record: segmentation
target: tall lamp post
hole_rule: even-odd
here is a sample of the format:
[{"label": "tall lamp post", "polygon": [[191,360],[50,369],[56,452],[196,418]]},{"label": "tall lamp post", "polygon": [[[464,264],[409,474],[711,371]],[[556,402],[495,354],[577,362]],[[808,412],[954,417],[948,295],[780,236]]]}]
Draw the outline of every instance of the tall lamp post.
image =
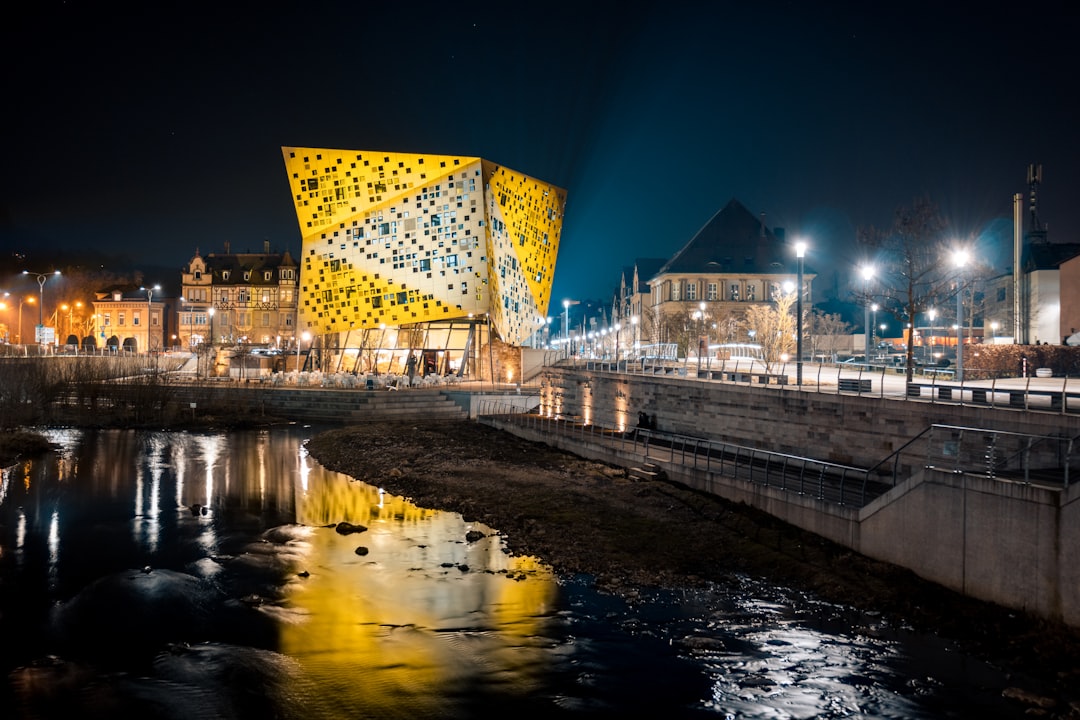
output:
[{"label": "tall lamp post", "polygon": [[39,286],[39,319],[38,326],[43,328],[43,288],[45,283],[50,276],[57,276],[61,275],[61,271],[55,270],[50,273],[46,272],[35,272],[24,270],[22,275],[35,275]]},{"label": "tall lamp post", "polygon": [[301,344],[300,340],[306,342],[310,340],[311,336],[308,331],[304,331],[301,335],[300,339],[297,343],[297,372],[299,373],[302,369],[300,365],[300,356]]},{"label": "tall lamp post", "polygon": [[861,268],[861,273],[864,280],[864,333],[865,339],[864,362],[869,363],[871,350],[871,339],[872,329],[870,315],[871,308],[869,288],[869,284],[875,273],[875,268],[871,265],[866,265]]},{"label": "tall lamp post", "polygon": [[957,283],[957,352],[956,357],[957,361],[956,378],[959,382],[963,382],[963,309],[962,305],[963,297],[963,290],[961,274],[968,261],[969,257],[967,250],[960,249],[953,253],[953,259],[954,265],[958,268]]},{"label": "tall lamp post", "polygon": [[21,345],[22,314],[23,302],[34,304],[35,300],[32,296],[20,297],[18,323],[19,323],[16,343]]},{"label": "tall lamp post", "polygon": [[[876,352],[877,348],[877,339],[876,330],[877,328],[876,315],[879,308],[878,304],[874,303],[870,306],[873,320],[870,326],[872,334],[871,342],[872,350]],[[867,359],[868,364],[870,362],[870,358],[868,354]]]},{"label": "tall lamp post", "polygon": [[802,386],[803,359],[802,355],[803,335],[803,321],[802,308],[804,261],[806,246],[806,242],[798,241],[795,246],[798,264],[797,271],[797,297],[796,304],[797,326],[797,359],[796,363],[797,373],[797,385]]},{"label": "tall lamp post", "polygon": [[[927,314],[930,321],[930,359],[933,359],[934,355],[934,344],[935,340],[934,331],[934,323],[936,315],[936,311],[934,308],[930,308]],[[926,358],[925,347],[924,345],[924,359],[929,365],[929,360]]]},{"label": "tall lamp post", "polygon": [[140,287],[140,291],[146,291],[148,299],[147,330],[147,337],[146,348],[148,352],[152,349],[151,337],[152,313],[152,297],[154,292],[160,289],[160,285],[155,285],[151,287]]},{"label": "tall lamp post", "polygon": [[569,306],[578,304],[579,301],[567,299],[563,299],[564,315],[564,330],[563,334],[567,345],[567,357],[574,353],[572,353],[570,342],[569,325]]},{"label": "tall lamp post", "polygon": [[[3,295],[4,301],[0,301],[0,309],[5,311],[11,309],[7,304],[6,299],[11,296],[9,292],[4,292]],[[8,342],[10,342],[10,328],[9,326],[7,334],[8,338]]]}]

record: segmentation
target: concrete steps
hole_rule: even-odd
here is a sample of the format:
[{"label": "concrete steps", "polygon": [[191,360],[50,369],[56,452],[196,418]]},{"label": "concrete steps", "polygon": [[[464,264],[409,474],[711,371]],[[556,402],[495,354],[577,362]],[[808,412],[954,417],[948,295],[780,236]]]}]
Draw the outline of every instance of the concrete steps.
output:
[{"label": "concrete steps", "polygon": [[182,402],[199,401],[200,407],[209,407],[225,402],[240,407],[257,408],[261,413],[298,421],[348,424],[395,420],[451,420],[468,419],[468,411],[450,396],[436,389],[413,389],[397,391],[352,389],[294,388],[273,388],[239,385],[222,385],[210,388],[186,388],[180,392]]},{"label": "concrete steps", "polygon": [[628,469],[628,474],[631,479],[638,480],[662,480],[666,477],[662,468],[657,464],[650,462],[645,462],[639,467],[633,467]]}]

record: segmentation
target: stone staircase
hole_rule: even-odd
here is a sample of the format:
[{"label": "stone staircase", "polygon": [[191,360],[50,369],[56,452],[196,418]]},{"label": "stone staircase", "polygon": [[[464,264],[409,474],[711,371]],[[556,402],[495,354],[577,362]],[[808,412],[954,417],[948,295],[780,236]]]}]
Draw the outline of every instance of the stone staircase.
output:
[{"label": "stone staircase", "polygon": [[434,420],[467,419],[469,413],[449,397],[436,390],[411,389],[400,391],[375,390],[323,391],[302,390],[280,392],[281,397],[276,399],[273,405],[273,411],[287,417],[316,422],[328,422],[348,424],[394,420]]},{"label": "stone staircase", "polygon": [[468,410],[439,389],[415,388],[401,391],[350,389],[297,388],[270,388],[246,385],[224,384],[216,387],[201,387],[181,388],[178,392],[181,403],[198,402],[199,407],[211,407],[225,403],[241,408],[250,408],[254,412],[302,422],[344,424],[398,420],[457,420],[468,419]]},{"label": "stone staircase", "polygon": [[628,476],[634,480],[662,480],[666,477],[662,468],[657,464],[652,462],[646,461],[639,467],[632,467],[628,469]]}]

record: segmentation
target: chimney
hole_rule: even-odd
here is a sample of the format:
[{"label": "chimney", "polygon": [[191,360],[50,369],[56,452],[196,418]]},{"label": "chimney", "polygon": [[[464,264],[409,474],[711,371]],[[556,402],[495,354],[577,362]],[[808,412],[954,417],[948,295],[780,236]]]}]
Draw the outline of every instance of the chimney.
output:
[{"label": "chimney", "polygon": [[264,254],[269,255],[270,253],[270,242],[267,238],[264,241]]},{"label": "chimney", "polygon": [[224,242],[224,254],[227,254],[226,255],[230,254],[230,243],[227,239]]}]

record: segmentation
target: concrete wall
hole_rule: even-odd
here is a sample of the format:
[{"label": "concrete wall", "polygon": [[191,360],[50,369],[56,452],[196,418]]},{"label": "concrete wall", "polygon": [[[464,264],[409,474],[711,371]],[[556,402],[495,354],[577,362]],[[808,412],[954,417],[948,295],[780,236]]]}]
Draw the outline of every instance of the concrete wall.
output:
[{"label": "concrete wall", "polygon": [[[1043,435],[1080,436],[1080,415],[1026,412],[1019,410],[925,402],[799,390],[794,387],[752,386],[666,376],[647,376],[598,372],[569,368],[551,368],[543,375],[542,403],[554,413],[579,417],[587,422],[623,428],[636,426],[639,410],[655,418],[658,430],[729,442],[772,451],[809,456],[820,460],[870,468],[935,423]],[[921,465],[907,468],[909,474],[919,471]]]}]

